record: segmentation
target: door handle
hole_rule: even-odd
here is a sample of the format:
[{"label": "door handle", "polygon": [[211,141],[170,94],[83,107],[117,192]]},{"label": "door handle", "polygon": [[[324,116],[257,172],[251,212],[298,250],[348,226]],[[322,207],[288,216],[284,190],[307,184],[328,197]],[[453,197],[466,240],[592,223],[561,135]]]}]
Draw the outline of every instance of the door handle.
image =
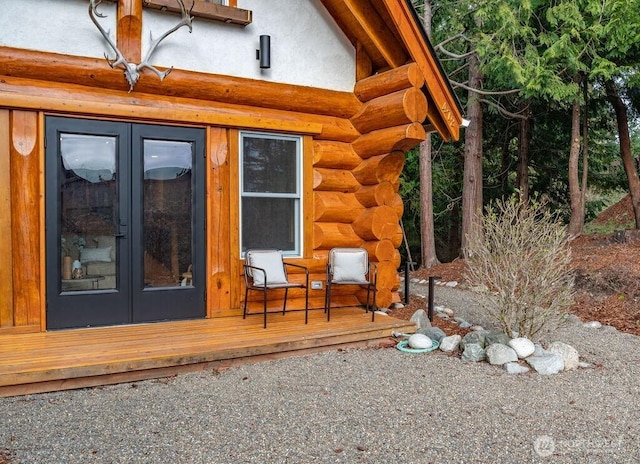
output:
[{"label": "door handle", "polygon": [[118,238],[126,238],[126,234],[122,233],[117,233],[113,235],[115,236],[113,237]]}]

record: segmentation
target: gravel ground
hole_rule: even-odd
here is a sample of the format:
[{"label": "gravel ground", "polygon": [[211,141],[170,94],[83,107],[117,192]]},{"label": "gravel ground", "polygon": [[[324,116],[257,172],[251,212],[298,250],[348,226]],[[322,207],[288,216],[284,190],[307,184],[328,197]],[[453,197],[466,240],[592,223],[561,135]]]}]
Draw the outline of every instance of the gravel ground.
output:
[{"label": "gravel ground", "polygon": [[[508,375],[500,368],[485,363],[470,364],[442,353],[406,354],[392,348],[343,350],[254,364],[225,370],[187,374],[171,378],[64,392],[0,399],[0,463],[384,463],[467,463],[484,462],[639,463],[640,409],[640,337],[605,330],[585,329],[577,322],[553,335],[548,341],[561,340],[577,348],[583,359],[596,367],[546,376],[534,374]],[[473,315],[481,316],[464,290],[437,288],[436,304],[447,305],[474,323]]]}]

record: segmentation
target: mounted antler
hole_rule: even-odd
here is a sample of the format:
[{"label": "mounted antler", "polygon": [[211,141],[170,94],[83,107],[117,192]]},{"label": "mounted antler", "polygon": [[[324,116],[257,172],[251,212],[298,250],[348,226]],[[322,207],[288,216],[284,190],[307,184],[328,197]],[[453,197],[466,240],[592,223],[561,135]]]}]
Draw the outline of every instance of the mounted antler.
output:
[{"label": "mounted antler", "polygon": [[[157,74],[161,81],[172,71],[173,67],[163,72],[149,64],[150,56],[154,53],[161,41],[181,27],[186,25],[189,29],[192,33],[192,18],[190,15],[191,10],[187,10],[184,4],[183,0],[177,0],[181,10],[182,19],[177,25],[166,32],[154,41],[152,34],[150,33],[151,44],[149,50],[141,63],[137,64],[129,63],[117,47],[109,35],[109,31],[105,31],[98,21],[96,17],[102,18],[107,17],[96,10],[102,0],[89,0],[89,16],[116,55],[115,59],[110,59],[105,52],[105,58],[112,69],[119,65],[123,65],[125,77],[130,86],[129,92],[131,91],[139,79],[141,71],[146,68]],[[194,0],[191,9],[195,3]]]}]

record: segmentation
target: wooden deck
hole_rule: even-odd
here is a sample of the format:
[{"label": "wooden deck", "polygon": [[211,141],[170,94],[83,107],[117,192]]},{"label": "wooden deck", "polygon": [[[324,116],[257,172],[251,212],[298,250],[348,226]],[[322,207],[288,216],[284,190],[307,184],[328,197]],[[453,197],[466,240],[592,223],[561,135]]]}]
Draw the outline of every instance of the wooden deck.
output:
[{"label": "wooden deck", "polygon": [[358,308],[333,309],[329,323],[322,310],[309,311],[309,323],[304,325],[304,311],[292,311],[285,314],[269,314],[267,330],[262,327],[262,315],[252,315],[244,319],[237,315],[208,319],[55,331],[43,333],[29,333],[0,337],[0,396],[11,396],[86,387],[170,376],[178,373],[206,369],[224,368],[231,365],[331,349],[347,345],[377,344],[389,338],[393,331],[414,332],[415,325],[377,313],[375,322],[371,323],[371,315]]}]

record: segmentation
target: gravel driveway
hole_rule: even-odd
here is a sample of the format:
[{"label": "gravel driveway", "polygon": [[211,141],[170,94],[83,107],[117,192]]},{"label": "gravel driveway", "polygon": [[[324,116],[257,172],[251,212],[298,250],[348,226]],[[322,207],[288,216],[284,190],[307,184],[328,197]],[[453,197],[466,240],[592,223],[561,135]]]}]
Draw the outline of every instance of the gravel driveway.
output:
[{"label": "gravel driveway", "polygon": [[[483,462],[640,463],[640,337],[597,329],[586,329],[576,322],[549,338],[576,346],[582,359],[596,366],[546,377],[535,374],[511,375],[488,363],[470,364],[439,352],[408,355],[392,348],[344,350],[261,363],[224,370],[181,375],[173,378],[72,391],[0,399],[0,463],[92,463],[467,463]],[[466,291],[438,288],[435,303],[447,305],[471,320],[476,310]]]}]

